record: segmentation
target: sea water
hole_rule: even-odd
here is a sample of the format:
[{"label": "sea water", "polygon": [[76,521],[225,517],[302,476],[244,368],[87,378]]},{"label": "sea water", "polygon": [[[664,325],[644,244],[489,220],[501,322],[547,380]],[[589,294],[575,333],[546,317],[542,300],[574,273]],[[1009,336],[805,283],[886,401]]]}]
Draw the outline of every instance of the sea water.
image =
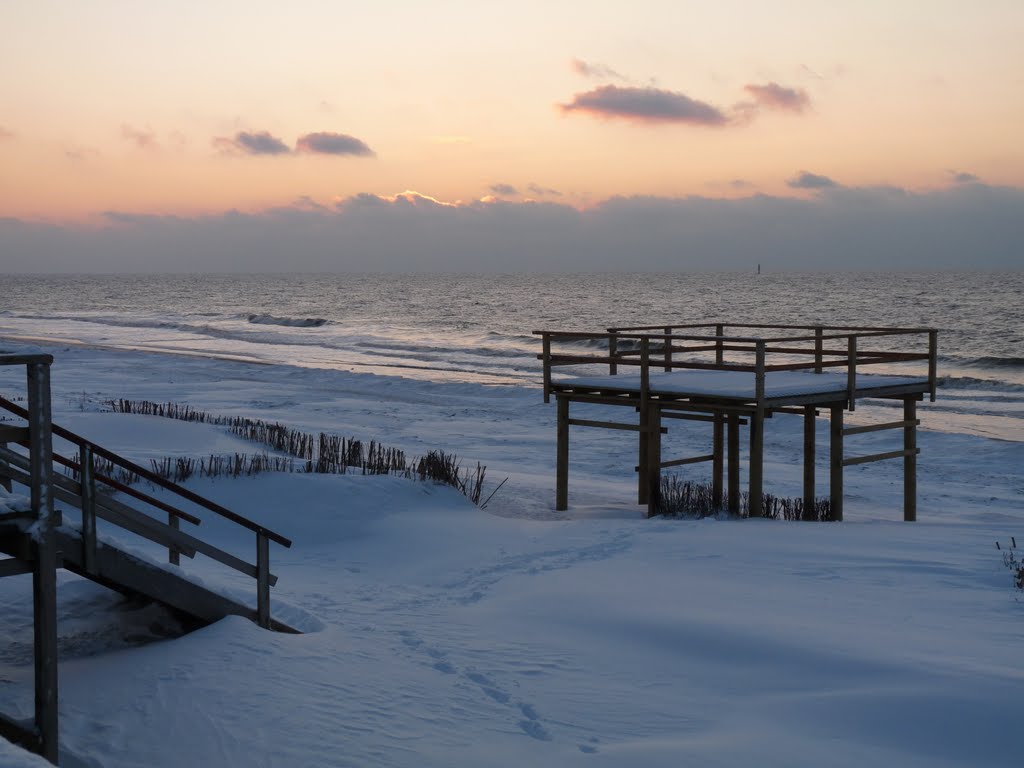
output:
[{"label": "sea water", "polygon": [[[540,380],[538,329],[597,331],[613,326],[722,322],[933,327],[939,330],[939,398],[928,409],[924,426],[1009,440],[1024,440],[1024,272],[964,272],[918,273],[746,273],[445,275],[441,274],[120,275],[0,276],[0,352],[5,339],[32,339],[413,377],[490,384],[537,384]],[[889,403],[879,402],[873,408],[881,414]]]}]

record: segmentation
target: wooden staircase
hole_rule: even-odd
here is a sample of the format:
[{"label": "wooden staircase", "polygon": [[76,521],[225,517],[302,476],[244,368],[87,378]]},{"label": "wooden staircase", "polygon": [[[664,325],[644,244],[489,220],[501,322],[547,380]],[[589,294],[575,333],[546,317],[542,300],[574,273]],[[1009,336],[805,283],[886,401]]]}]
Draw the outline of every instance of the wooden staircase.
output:
[{"label": "wooden staircase", "polygon": [[[24,427],[0,423],[0,484],[10,492],[16,483],[29,491],[29,508],[0,514],[0,551],[8,556],[0,561],[0,576],[33,574],[35,693],[35,723],[28,725],[0,714],[0,735],[58,764],[56,569],[61,567],[123,594],[155,601],[171,608],[193,626],[203,626],[232,614],[247,617],[266,629],[296,633],[295,629],[271,617],[269,591],[278,579],[270,572],[269,544],[291,547],[292,541],[51,422],[49,370],[53,358],[48,355],[0,356],[0,365],[25,365],[27,372],[28,409],[0,396],[0,408],[25,422]],[[99,461],[107,467],[122,468],[255,535],[255,563],[250,563],[180,528],[183,523],[199,527],[202,519],[96,471]],[[179,568],[181,555],[193,559],[198,553],[256,580],[255,607],[190,580]],[[130,553],[113,541],[97,538],[97,521],[156,543],[167,550],[170,568]],[[53,434],[78,447],[77,457],[65,457],[52,451]],[[56,501],[81,512],[74,526],[54,506]],[[161,514],[162,520],[139,509],[140,504]],[[73,472],[70,476],[54,471],[55,463]],[[114,497],[115,492],[132,499],[131,505]],[[27,452],[14,449],[10,444],[22,446]]]}]

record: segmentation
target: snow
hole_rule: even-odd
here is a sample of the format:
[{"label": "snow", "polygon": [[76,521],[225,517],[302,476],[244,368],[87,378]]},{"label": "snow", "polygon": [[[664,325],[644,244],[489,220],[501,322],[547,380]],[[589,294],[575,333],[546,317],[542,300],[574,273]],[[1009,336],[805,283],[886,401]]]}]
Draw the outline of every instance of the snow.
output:
[{"label": "snow", "polygon": [[[1019,649],[1024,607],[994,545],[1021,531],[1023,444],[943,432],[941,416],[921,406],[919,523],[900,523],[901,464],[891,462],[847,468],[846,523],[824,524],[715,520],[644,520],[635,500],[634,441],[615,432],[579,429],[571,433],[570,511],[554,513],[554,412],[536,388],[423,382],[345,372],[59,347],[53,369],[56,421],[142,463],[160,456],[262,450],[211,426],[99,411],[103,400],[116,397],[182,402],[219,414],[248,416],[395,445],[416,456],[436,447],[488,465],[487,492],[509,477],[484,512],[450,489],[394,477],[269,474],[239,479],[193,479],[192,489],[295,540],[291,549],[271,546],[274,615],[307,631],[297,636],[268,633],[234,617],[177,639],[142,643],[172,631],[167,614],[124,604],[110,592],[66,573],[60,577],[61,757],[69,766],[609,766],[748,765],[1017,766],[1024,672]],[[19,718],[32,712],[30,579],[21,575],[0,580],[0,711]],[[802,419],[777,414],[766,433],[766,491],[799,494]],[[254,581],[200,556],[181,562],[189,576],[254,601]],[[204,520],[195,533],[250,560],[255,555],[251,535],[188,505]],[[665,457],[706,452],[709,429],[671,424]],[[849,441],[852,453],[886,451],[893,436],[874,432]],[[39,762],[0,741],[0,765],[35,765]],[[17,392],[21,378],[0,378],[0,393]],[[126,543],[164,559],[159,549],[125,536]],[[820,451],[818,475],[827,478],[826,451]]]},{"label": "snow", "polygon": [[[648,385],[652,392],[674,394],[706,395],[732,398],[755,399],[755,374],[738,371],[685,370],[663,373],[651,372]],[[765,374],[765,396],[771,398],[847,391],[848,381],[845,373],[825,372],[819,374],[791,371],[774,371]],[[627,375],[568,377],[554,380],[557,385],[600,388],[639,392],[641,387],[640,374]],[[927,377],[919,377],[856,373],[856,386],[858,390],[869,390],[895,386],[916,385],[927,387]]]}]

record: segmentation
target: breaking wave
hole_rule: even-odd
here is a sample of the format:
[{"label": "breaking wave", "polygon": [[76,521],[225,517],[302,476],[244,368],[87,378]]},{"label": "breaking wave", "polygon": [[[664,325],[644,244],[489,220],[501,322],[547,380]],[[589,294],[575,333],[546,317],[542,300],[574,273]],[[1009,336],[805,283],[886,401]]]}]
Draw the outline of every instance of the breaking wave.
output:
[{"label": "breaking wave", "polygon": [[304,328],[315,327],[321,327],[328,323],[328,320],[324,318],[299,318],[279,317],[268,314],[250,314],[247,318],[249,323],[264,325],[276,325],[280,326]]}]

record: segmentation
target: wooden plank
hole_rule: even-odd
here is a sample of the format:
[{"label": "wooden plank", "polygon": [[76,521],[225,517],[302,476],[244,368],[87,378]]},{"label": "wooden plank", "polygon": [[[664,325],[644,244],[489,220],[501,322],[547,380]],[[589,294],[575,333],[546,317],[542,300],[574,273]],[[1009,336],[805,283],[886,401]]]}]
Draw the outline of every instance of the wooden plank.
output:
[{"label": "wooden plank", "polygon": [[[878,424],[844,428],[843,432],[844,436],[848,436],[886,430],[900,428],[904,428],[911,425],[909,421],[904,420],[900,421]],[[920,424],[920,419],[915,419],[912,425],[916,426]]]},{"label": "wooden plank", "polygon": [[843,415],[844,409],[841,404],[835,404],[830,409],[830,503],[832,521],[843,521],[843,469],[844,465],[843,456]]},{"label": "wooden plank", "polygon": [[906,449],[886,452],[847,458],[843,460],[843,466],[850,466],[897,458],[910,458],[916,456],[921,450],[917,448]]},{"label": "wooden plank", "polygon": [[556,459],[556,511],[565,511],[568,506],[568,471],[569,449],[569,398],[559,394],[556,398],[557,404],[557,436]]},{"label": "wooden plank", "polygon": [[50,365],[53,361],[53,356],[48,354],[5,354],[0,356],[0,365],[28,365],[39,364]]},{"label": "wooden plank", "polygon": [[568,425],[575,426],[591,427],[618,430],[642,432],[646,431],[645,425],[604,421],[600,421],[579,419],[568,419]]},{"label": "wooden plank", "polygon": [[916,521],[917,517],[917,456],[921,450],[917,448],[916,427],[919,422],[916,416],[916,398],[905,398],[904,403],[904,420],[906,424],[904,431],[904,520],[908,522]]},{"label": "wooden plank", "polygon": [[806,515],[813,508],[815,499],[815,474],[816,434],[816,409],[812,406],[805,406],[804,411],[803,450],[803,504]]},{"label": "wooden plank", "polygon": [[660,467],[663,468],[693,464],[714,461],[716,457],[715,454],[708,454],[706,455],[696,456],[660,462]]}]

